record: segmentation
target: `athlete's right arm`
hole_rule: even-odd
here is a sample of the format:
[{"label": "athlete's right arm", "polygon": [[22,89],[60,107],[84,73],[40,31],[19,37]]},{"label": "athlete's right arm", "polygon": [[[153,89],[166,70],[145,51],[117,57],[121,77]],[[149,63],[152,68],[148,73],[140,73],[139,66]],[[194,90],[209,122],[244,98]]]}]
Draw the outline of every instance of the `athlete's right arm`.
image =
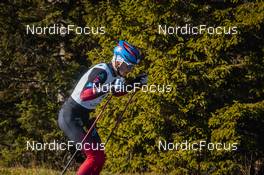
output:
[{"label": "athlete's right arm", "polygon": [[97,68],[93,68],[93,69],[88,77],[88,79],[86,83],[81,92],[80,97],[81,100],[84,101],[92,100],[106,93],[107,92],[100,91],[100,90],[98,91],[96,87],[99,87],[103,85],[107,79],[107,72],[103,69]]}]

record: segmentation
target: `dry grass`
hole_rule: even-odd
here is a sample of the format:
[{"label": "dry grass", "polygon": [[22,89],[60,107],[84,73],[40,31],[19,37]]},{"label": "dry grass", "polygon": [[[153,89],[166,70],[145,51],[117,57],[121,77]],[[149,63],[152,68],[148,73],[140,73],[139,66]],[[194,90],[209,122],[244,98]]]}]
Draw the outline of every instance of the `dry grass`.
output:
[{"label": "dry grass", "polygon": [[[0,174],[3,175],[58,175],[60,174],[59,171],[49,170],[51,169],[37,168],[28,168],[18,167],[8,168],[0,167]],[[72,172],[68,172],[68,173],[65,174],[67,175],[74,175],[76,174]]]},{"label": "dry grass", "polygon": [[[0,175],[59,175],[60,173],[59,171],[51,170],[52,169],[38,168],[30,168],[16,167],[8,168],[4,167],[0,167]],[[116,173],[115,175],[155,175],[155,173],[138,173],[134,174],[130,173],[121,173],[123,174]],[[100,174],[102,175],[113,175],[113,174],[114,173],[105,172],[105,171]],[[72,172],[68,172],[64,175],[74,175],[77,173]]]}]

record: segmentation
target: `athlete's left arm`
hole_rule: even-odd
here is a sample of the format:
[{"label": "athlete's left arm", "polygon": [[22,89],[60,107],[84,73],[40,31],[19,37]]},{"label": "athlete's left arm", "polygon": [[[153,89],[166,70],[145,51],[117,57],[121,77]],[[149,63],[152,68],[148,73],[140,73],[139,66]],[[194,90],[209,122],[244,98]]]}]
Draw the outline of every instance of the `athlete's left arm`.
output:
[{"label": "athlete's left arm", "polygon": [[120,92],[116,92],[112,94],[115,96],[121,96],[125,95],[129,92],[133,91],[133,90],[137,91],[141,89],[138,87],[142,87],[142,86],[147,84],[148,78],[146,74],[142,74],[136,77],[137,78],[130,80],[132,79],[124,81],[124,85],[123,85],[125,90]]},{"label": "athlete's left arm", "polygon": [[126,84],[124,79],[122,78],[118,78],[120,79],[116,79],[114,83],[115,88],[113,88],[112,94],[117,97],[123,96],[127,94],[128,92],[126,90]]}]

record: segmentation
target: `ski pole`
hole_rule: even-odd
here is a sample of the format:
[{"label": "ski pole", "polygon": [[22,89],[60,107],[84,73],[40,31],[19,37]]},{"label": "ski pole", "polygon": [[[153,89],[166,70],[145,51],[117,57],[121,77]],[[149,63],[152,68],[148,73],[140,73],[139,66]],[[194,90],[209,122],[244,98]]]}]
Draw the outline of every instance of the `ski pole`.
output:
[{"label": "ski pole", "polygon": [[[88,136],[94,127],[97,122],[101,117],[101,116],[107,105],[110,101],[112,97],[112,95],[111,95],[104,105],[102,109],[91,126],[83,139],[82,138],[81,145]],[[64,175],[68,168],[70,164],[74,158],[78,151],[78,149],[76,149],[76,150],[73,155],[72,155],[70,159],[66,165],[61,173],[61,175]]]},{"label": "ski pole", "polygon": [[120,122],[123,116],[123,115],[125,112],[128,106],[131,102],[133,97],[136,93],[138,91],[135,91],[131,96],[127,103],[126,104],[125,108],[122,112],[121,114],[118,118],[113,129],[112,129],[105,142],[104,147],[106,147],[106,145],[108,142],[115,129],[116,129]]}]

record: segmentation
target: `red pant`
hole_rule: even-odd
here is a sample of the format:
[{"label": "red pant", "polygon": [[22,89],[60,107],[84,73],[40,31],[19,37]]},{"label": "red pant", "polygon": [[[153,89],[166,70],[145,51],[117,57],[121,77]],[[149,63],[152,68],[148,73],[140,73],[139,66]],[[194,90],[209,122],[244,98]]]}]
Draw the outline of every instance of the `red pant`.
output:
[{"label": "red pant", "polygon": [[100,150],[84,150],[85,153],[87,158],[86,159],[83,163],[79,168],[77,175],[99,175],[99,174],[103,167],[106,157],[104,151]]}]

